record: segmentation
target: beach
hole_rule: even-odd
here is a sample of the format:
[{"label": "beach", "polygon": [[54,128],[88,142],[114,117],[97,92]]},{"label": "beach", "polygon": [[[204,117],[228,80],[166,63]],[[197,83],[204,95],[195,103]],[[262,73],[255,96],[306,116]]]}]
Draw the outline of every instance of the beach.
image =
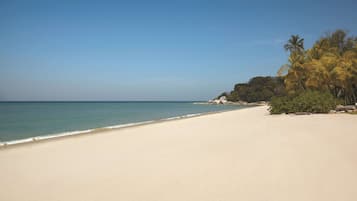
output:
[{"label": "beach", "polygon": [[0,200],[9,201],[62,201],[95,201],[99,200],[152,201],[235,201],[239,200],[250,201],[334,201],[338,200],[357,201],[357,115],[343,114],[281,115],[269,115],[267,105],[250,108],[142,125],[44,141],[0,148]]}]

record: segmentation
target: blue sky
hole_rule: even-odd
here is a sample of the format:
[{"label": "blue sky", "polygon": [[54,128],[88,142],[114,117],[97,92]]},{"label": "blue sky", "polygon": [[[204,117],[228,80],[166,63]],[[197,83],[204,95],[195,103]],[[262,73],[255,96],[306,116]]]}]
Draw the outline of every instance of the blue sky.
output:
[{"label": "blue sky", "polygon": [[338,28],[349,30],[350,34],[357,35],[357,1],[217,1],[96,1],[8,1],[0,0],[0,100],[205,100],[232,89],[235,83],[248,81],[251,77],[261,75],[275,75],[278,68],[287,61],[287,54],[283,49],[283,45],[293,33],[305,38],[305,47],[310,47],[312,43],[327,31],[332,31]]}]

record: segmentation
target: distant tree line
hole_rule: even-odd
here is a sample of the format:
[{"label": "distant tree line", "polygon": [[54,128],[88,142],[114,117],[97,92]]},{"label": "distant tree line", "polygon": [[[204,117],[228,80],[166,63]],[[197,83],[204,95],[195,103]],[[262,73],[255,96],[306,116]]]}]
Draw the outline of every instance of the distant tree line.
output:
[{"label": "distant tree line", "polygon": [[226,96],[228,101],[234,101],[234,102],[238,101],[253,102],[264,101],[268,101],[274,96],[281,96],[286,94],[284,84],[284,80],[280,77],[269,77],[271,76],[264,77],[258,76],[250,79],[248,83],[239,83],[235,85],[233,90],[229,93],[223,93],[218,97]]}]

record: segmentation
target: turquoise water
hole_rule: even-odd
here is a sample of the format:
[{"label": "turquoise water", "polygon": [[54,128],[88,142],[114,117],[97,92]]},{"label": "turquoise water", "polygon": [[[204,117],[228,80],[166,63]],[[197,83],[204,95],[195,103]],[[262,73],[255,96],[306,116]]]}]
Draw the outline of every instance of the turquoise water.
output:
[{"label": "turquoise water", "polygon": [[190,114],[237,109],[242,108],[242,106],[216,105],[211,105],[193,104],[193,102],[0,102],[0,141],[9,141],[53,134],[97,128],[123,124],[162,119]]}]

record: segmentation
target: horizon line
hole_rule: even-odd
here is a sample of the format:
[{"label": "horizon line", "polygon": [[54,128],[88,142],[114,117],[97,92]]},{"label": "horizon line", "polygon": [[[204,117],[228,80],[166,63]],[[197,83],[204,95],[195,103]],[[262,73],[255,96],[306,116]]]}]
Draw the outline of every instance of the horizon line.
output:
[{"label": "horizon line", "polygon": [[204,101],[208,101],[206,100],[0,100],[0,103],[13,102],[195,102],[195,101],[199,102]]}]

